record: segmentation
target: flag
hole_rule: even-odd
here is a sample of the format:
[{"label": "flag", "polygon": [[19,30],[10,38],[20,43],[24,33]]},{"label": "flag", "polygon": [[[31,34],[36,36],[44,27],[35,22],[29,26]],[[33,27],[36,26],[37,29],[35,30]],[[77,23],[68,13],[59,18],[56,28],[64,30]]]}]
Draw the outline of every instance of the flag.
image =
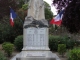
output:
[{"label": "flag", "polygon": [[58,26],[60,26],[62,21],[62,17],[64,10],[62,10],[59,14],[50,21],[50,24],[54,24]]},{"label": "flag", "polygon": [[18,17],[17,16],[13,9],[11,7],[10,10],[10,23],[13,28],[14,24],[14,18]]}]

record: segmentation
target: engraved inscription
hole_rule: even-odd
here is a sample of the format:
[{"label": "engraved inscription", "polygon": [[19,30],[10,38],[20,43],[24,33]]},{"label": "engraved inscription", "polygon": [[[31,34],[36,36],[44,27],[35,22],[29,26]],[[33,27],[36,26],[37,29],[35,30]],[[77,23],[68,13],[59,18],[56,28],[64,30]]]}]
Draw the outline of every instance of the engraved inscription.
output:
[{"label": "engraved inscription", "polygon": [[45,29],[43,28],[28,28],[27,31],[27,46],[30,47],[41,47],[45,46]]}]

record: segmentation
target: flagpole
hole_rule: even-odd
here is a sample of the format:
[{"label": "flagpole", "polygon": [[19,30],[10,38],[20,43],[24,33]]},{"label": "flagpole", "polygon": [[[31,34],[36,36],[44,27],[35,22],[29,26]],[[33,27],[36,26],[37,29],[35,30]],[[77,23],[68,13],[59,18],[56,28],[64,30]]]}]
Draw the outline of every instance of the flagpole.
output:
[{"label": "flagpole", "polygon": [[17,15],[20,20],[22,23],[23,25],[23,20]]},{"label": "flagpole", "polygon": [[53,28],[55,29],[55,24],[53,24]]}]

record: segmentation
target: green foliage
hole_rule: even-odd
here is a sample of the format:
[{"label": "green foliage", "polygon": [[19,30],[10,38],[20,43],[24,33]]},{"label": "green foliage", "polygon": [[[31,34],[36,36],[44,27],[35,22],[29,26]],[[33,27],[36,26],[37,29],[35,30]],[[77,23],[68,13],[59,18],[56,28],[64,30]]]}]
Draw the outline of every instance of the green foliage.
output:
[{"label": "green foliage", "polygon": [[18,10],[17,13],[20,19],[15,19],[21,22],[20,20],[21,18],[22,22],[24,21],[26,16],[27,16],[27,10],[23,10],[22,8]]},{"label": "green foliage", "polygon": [[21,8],[23,7],[21,6],[23,6],[25,1],[23,0],[19,0],[19,2],[18,7]]},{"label": "green foliage", "polygon": [[6,52],[8,57],[10,57],[14,49],[14,45],[12,43],[4,42],[2,46],[5,52]]},{"label": "green foliage", "polygon": [[14,43],[15,46],[18,51],[21,51],[23,47],[23,35],[19,35],[21,36],[17,36],[17,38],[15,38]]},{"label": "green foliage", "polygon": [[14,26],[12,27],[9,22],[9,17],[5,16],[7,17],[4,17],[3,21],[0,21],[0,34],[1,32],[0,37],[0,43],[5,42],[5,41],[8,42],[13,42],[16,36],[24,34],[23,33],[23,23],[18,19],[14,19]]},{"label": "green foliage", "polygon": [[45,5],[44,3],[45,8],[49,8],[47,9],[51,8],[49,4],[48,3],[44,1]]},{"label": "green foliage", "polygon": [[22,7],[23,10],[27,10],[28,8],[28,4],[24,4]]},{"label": "green foliage", "polygon": [[49,4],[45,2],[45,18],[49,21],[53,18],[53,14],[51,10],[50,11],[50,7]]},{"label": "green foliage", "polygon": [[[12,33],[13,33],[13,30],[9,28],[12,28],[8,25],[7,25],[3,28],[2,35],[2,40],[5,41],[11,41],[12,43],[14,36]],[[12,31],[11,32],[11,30],[12,30]]]},{"label": "green foliage", "polygon": [[1,43],[5,41],[13,41],[14,36],[13,32],[14,34],[13,29],[9,24],[10,24],[9,21],[9,17],[6,16],[2,19],[4,20],[0,22],[1,23],[0,26],[1,35],[0,33],[1,37]]},{"label": "green foliage", "polygon": [[64,42],[66,45],[67,50],[68,49],[72,49],[75,45],[75,40],[71,38],[68,37],[68,36],[64,36],[62,37],[65,42]]},{"label": "green foliage", "polygon": [[66,44],[58,44],[58,53],[62,55],[63,57],[64,55],[64,54],[66,51]]},{"label": "green foliage", "polygon": [[68,60],[80,60],[80,48],[75,48],[71,50],[68,52]]},{"label": "green foliage", "polygon": [[22,35],[23,33],[23,20],[17,19],[15,19],[15,22],[13,23],[15,23],[13,28],[14,32],[15,38],[19,35]]},{"label": "green foliage", "polygon": [[49,46],[50,50],[54,51],[52,50],[57,51],[58,47],[59,42],[60,43],[64,43],[60,41],[63,39],[59,36],[55,36],[51,35],[49,37]]},{"label": "green foliage", "polygon": [[46,8],[45,9],[45,18],[49,21],[53,18],[53,14],[50,9]]},{"label": "green foliage", "polygon": [[5,47],[5,45],[11,43],[9,42],[4,42],[2,45],[3,49],[5,49],[4,45]]},{"label": "green foliage", "polygon": [[0,54],[0,60],[7,60],[7,59],[1,51]]},{"label": "green foliage", "polygon": [[[49,38],[49,46],[50,50],[54,51],[52,50],[57,51],[58,49],[58,44],[66,44],[66,48],[68,49],[72,49],[75,45],[75,41],[70,38],[67,36],[56,36],[50,35]],[[76,44],[77,44],[77,43],[76,42]]]}]

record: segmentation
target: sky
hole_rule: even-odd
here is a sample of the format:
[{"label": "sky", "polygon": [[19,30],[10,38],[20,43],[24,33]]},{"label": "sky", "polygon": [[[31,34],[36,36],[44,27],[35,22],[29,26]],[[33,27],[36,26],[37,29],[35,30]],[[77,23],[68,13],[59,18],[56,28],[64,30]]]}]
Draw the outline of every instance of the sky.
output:
[{"label": "sky", "polygon": [[53,5],[52,4],[52,0],[43,0],[46,2],[51,6],[51,10],[53,13],[53,15],[57,15],[57,11]]}]

